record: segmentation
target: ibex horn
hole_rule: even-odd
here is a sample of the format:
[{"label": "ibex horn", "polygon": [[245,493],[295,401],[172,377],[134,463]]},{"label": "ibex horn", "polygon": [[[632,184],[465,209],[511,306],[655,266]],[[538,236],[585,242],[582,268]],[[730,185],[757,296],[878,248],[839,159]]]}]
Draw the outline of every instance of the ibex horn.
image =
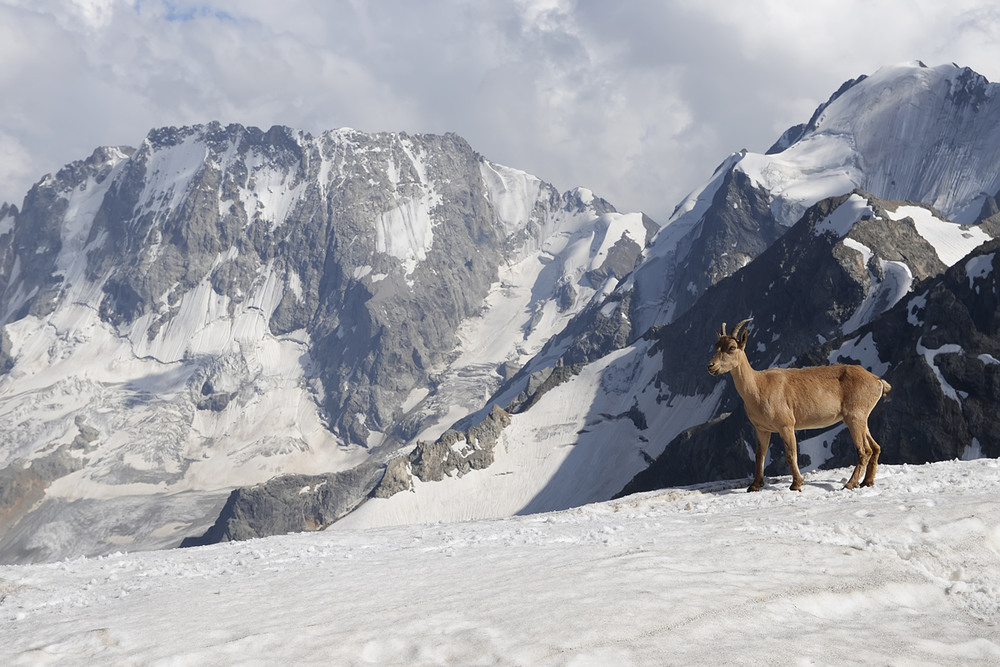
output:
[{"label": "ibex horn", "polygon": [[716,335],[720,338],[726,336],[726,328],[727,324],[723,321],[721,329],[721,332]]},{"label": "ibex horn", "polygon": [[731,335],[733,338],[737,337],[740,331],[744,325],[753,320],[753,318],[751,317],[743,320],[737,324]]}]

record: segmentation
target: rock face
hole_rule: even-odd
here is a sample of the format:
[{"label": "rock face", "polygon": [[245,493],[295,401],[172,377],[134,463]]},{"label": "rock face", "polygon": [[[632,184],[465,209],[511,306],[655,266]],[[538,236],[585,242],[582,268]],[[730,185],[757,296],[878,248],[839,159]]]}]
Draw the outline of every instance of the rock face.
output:
[{"label": "rock face", "polygon": [[[20,209],[7,205],[0,213],[0,422],[7,438],[0,452],[0,469],[33,462],[65,444],[73,464],[28,485],[11,481],[6,491],[18,496],[16,522],[44,490],[42,504],[61,498],[142,496],[188,508],[177,492],[222,492],[283,474],[348,474],[331,480],[350,485],[371,478],[366,469],[430,429],[430,442],[451,424],[453,409],[487,395],[500,384],[499,364],[519,366],[541,347],[548,335],[631,269],[654,224],[638,214],[619,215],[609,203],[582,189],[561,194],[533,176],[487,161],[456,135],[367,134],[345,129],[313,136],[280,126],[268,129],[216,124],[152,130],[138,148],[103,148],[36,184]],[[512,312],[484,361],[461,356],[463,347],[477,340],[493,308]],[[88,425],[88,448],[71,448],[80,418]],[[0,538],[0,560],[25,550]],[[149,526],[134,526],[139,548]]]},{"label": "rock face", "polygon": [[[620,497],[635,493],[702,482],[741,479],[747,475],[748,468],[746,444],[756,442],[755,432],[743,409],[739,408],[733,412],[725,413],[705,423],[685,430],[671,441],[663,455],[651,461],[649,467],[632,478],[616,496]],[[767,474],[774,474],[774,463]]]},{"label": "rock face", "polygon": [[685,259],[680,264],[669,295],[677,313],[682,313],[692,306],[707,288],[742,268],[783,235],[786,229],[773,215],[768,192],[754,183],[744,172],[734,169],[725,173],[721,183],[701,221],[697,235],[691,239]]},{"label": "rock face", "polygon": [[[106,232],[108,241],[90,254],[87,270],[92,280],[111,273],[102,286],[101,317],[119,328],[132,327],[138,344],[163,361],[173,361],[182,350],[163,350],[187,294],[204,284],[229,312],[252,300],[256,288],[269,288],[268,303],[255,304],[266,316],[267,331],[275,337],[305,330],[311,340],[310,354],[323,385],[323,405],[334,433],[350,443],[366,445],[372,431],[388,431],[399,403],[456,346],[455,332],[462,319],[478,311],[503,259],[519,250],[495,218],[480,173],[480,158],[457,136],[363,135],[359,133],[329,133],[315,140],[281,127],[263,133],[252,128],[210,126],[154,131],[121,170],[96,217],[90,236]],[[165,161],[184,159],[186,197],[179,194],[180,182],[150,196],[150,180],[164,177]],[[203,152],[200,162],[190,163],[189,151]],[[536,221],[524,220],[524,234]],[[121,267],[122,257],[137,259]]]}]

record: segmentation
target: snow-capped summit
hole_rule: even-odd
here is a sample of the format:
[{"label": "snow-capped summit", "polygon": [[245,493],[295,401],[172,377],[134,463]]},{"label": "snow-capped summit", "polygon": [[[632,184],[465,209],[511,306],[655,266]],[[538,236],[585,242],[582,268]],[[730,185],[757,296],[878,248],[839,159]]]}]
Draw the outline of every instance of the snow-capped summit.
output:
[{"label": "snow-capped summit", "polygon": [[948,64],[930,68],[917,61],[879,69],[875,74],[849,82],[829,101],[820,107],[795,141],[782,149],[780,142],[767,156],[751,155],[743,158],[739,167],[783,202],[781,212],[791,223],[800,215],[798,211],[825,197],[860,188],[884,199],[922,202],[933,207],[955,222],[970,223],[977,219],[986,198],[1000,191],[1000,177],[995,166],[1000,162],[1000,84],[993,84],[972,70]]},{"label": "snow-capped summit", "polygon": [[821,200],[860,189],[882,199],[918,202],[929,205],[954,222],[968,224],[978,221],[985,205],[1000,192],[1000,84],[990,82],[972,70],[949,64],[930,68],[916,62],[881,68],[876,73],[848,81],[803,124],[790,128],[766,154],[741,151],[727,158],[707,183],[694,191],[679,205],[647,253],[647,262],[637,270],[634,281],[639,298],[632,303],[639,330],[672,320],[692,304],[708,286],[741,268],[797,221],[809,207]]}]

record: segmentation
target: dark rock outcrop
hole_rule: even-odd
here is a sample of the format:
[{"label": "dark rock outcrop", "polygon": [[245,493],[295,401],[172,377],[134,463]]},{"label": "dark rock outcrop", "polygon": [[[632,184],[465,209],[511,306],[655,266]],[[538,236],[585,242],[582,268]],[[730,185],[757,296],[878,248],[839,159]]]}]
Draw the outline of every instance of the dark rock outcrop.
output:
[{"label": "dark rock outcrop", "polygon": [[387,498],[412,488],[413,476],[425,482],[442,480],[446,476],[463,475],[470,471],[486,468],[493,462],[493,451],[501,432],[510,422],[510,416],[497,406],[480,423],[463,432],[450,429],[434,442],[419,442],[408,455],[394,457],[384,466],[371,461],[342,472],[319,475],[283,475],[254,486],[237,488],[231,494],[214,525],[201,536],[184,538],[181,547],[197,546],[226,541],[236,541],[284,533],[322,530],[372,497]]},{"label": "dark rock outcrop", "polygon": [[748,443],[752,448],[755,441],[755,433],[742,408],[731,413],[726,413],[704,424],[686,430],[669,443],[669,464],[664,460],[651,462],[650,467],[636,475],[622,490],[617,497],[639,492],[674,486],[680,486],[703,482],[744,478],[747,472],[746,461]]},{"label": "dark rock outcrop", "polygon": [[214,525],[201,536],[185,538],[180,547],[198,546],[226,541],[236,541],[287,533],[321,530],[348,513],[365,500],[382,478],[384,467],[370,462],[342,472],[319,475],[283,475],[252,487],[237,488],[231,494]]},{"label": "dark rock outcrop", "polygon": [[418,441],[413,450],[406,456],[397,457],[389,462],[385,475],[375,491],[375,497],[386,498],[412,487],[412,476],[424,482],[441,481],[447,476],[461,476],[471,471],[484,469],[493,463],[495,447],[503,429],[510,424],[510,415],[498,406],[494,405],[490,412],[478,423],[464,431],[450,429],[433,442]]}]

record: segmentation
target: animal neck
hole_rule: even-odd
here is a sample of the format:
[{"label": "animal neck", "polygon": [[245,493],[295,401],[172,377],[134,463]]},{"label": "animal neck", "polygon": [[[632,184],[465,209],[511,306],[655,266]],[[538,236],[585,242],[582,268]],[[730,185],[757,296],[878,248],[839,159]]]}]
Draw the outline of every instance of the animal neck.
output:
[{"label": "animal neck", "polygon": [[745,399],[749,396],[757,396],[757,372],[751,367],[745,354],[741,354],[741,361],[731,372],[735,386],[739,394]]}]

